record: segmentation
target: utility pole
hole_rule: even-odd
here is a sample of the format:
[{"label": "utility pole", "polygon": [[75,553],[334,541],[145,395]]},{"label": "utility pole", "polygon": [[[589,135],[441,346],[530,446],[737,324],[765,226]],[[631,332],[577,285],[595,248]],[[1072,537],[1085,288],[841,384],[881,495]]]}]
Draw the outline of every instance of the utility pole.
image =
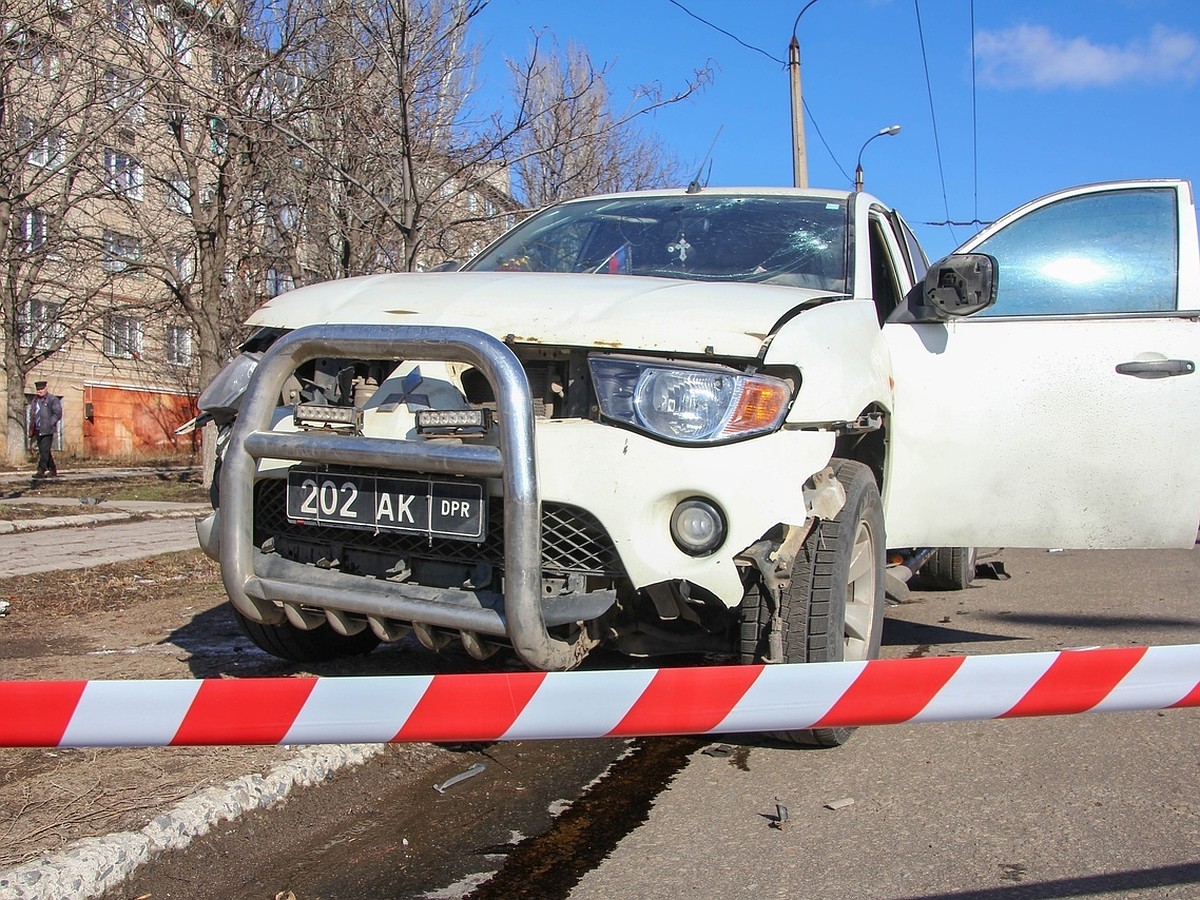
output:
[{"label": "utility pole", "polygon": [[804,129],[804,117],[801,78],[800,49],[798,39],[794,31],[789,46],[789,67],[791,102],[793,157],[794,187],[808,188],[807,158]]},{"label": "utility pole", "polygon": [[791,90],[791,103],[794,186],[800,188],[808,188],[807,156],[804,129],[804,108],[801,85],[800,49],[797,33],[800,20],[803,15],[818,0],[809,0],[800,10],[795,19],[789,49],[789,60],[788,64]]}]

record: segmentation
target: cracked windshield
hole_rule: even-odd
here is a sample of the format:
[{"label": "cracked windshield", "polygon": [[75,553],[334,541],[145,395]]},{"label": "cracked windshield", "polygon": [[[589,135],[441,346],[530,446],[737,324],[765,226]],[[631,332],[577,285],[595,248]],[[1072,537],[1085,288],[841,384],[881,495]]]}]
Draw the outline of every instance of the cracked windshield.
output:
[{"label": "cracked windshield", "polygon": [[649,276],[705,281],[767,283],[844,293],[846,288],[846,203],[823,198],[696,196],[677,195],[593,200],[557,205],[531,218],[466,268],[475,271],[565,272]]}]

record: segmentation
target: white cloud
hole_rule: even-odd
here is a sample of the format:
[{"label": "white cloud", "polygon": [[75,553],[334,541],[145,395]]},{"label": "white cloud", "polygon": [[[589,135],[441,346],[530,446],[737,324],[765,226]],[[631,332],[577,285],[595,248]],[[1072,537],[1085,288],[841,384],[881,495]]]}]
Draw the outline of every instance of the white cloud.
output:
[{"label": "white cloud", "polygon": [[1096,43],[1084,37],[1062,37],[1041,26],[1019,25],[1004,30],[980,32],[975,38],[980,83],[1001,88],[1028,87],[1044,89],[1113,85],[1125,82],[1194,82],[1200,75],[1200,40],[1188,33],[1174,32],[1163,26],[1156,26],[1147,38],[1133,40],[1122,46]]}]

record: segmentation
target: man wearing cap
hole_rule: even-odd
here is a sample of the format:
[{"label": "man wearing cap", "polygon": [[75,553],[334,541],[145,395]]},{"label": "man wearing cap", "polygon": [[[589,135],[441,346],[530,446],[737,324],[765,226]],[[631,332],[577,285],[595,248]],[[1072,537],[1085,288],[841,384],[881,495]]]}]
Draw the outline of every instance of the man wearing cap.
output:
[{"label": "man wearing cap", "polygon": [[62,406],[60,398],[48,392],[46,380],[35,381],[36,394],[31,406],[30,425],[30,436],[36,439],[38,451],[38,466],[34,478],[57,477],[56,465],[51,452],[57,426],[62,417]]}]

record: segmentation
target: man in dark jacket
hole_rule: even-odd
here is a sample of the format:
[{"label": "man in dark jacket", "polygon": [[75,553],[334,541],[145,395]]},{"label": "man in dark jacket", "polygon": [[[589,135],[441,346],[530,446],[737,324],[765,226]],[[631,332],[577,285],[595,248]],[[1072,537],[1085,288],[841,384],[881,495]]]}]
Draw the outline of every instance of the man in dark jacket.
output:
[{"label": "man in dark jacket", "polygon": [[62,417],[62,406],[60,398],[48,392],[46,381],[35,381],[36,394],[31,406],[30,425],[30,436],[36,439],[38,451],[38,466],[34,478],[57,477],[56,465],[51,452],[54,438],[58,424]]}]

